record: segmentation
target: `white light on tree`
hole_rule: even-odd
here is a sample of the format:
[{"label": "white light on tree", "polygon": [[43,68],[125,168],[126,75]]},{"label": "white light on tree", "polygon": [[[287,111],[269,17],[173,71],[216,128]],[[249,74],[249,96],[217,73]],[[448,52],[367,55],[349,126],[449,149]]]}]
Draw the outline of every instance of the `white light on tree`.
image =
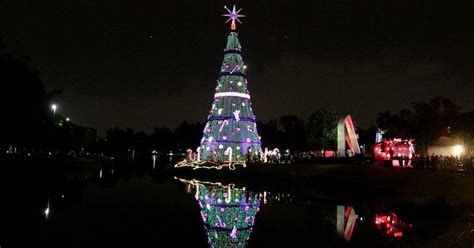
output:
[{"label": "white light on tree", "polygon": [[216,93],[214,96],[214,98],[229,97],[238,97],[243,98],[250,99],[250,95],[249,94],[234,92],[219,92],[221,93]]}]

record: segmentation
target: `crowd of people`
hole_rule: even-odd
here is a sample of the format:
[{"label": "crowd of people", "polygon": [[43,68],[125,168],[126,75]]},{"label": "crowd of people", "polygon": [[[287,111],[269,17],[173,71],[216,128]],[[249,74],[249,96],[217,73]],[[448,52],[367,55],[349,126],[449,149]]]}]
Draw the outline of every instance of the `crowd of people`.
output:
[{"label": "crowd of people", "polygon": [[[474,157],[470,156],[454,157],[456,156],[445,156],[433,154],[429,156],[416,155],[408,157],[406,156],[395,156],[391,159],[386,161],[380,161],[379,165],[388,164],[383,162],[389,162],[390,166],[396,166],[423,169],[430,169],[438,171],[461,171],[470,173],[474,172]],[[246,162],[251,163],[285,164],[302,163],[309,163],[328,162],[330,158],[338,158],[336,151],[316,151],[290,152],[290,150],[284,150],[282,153],[278,148],[272,149],[265,148],[263,151],[257,153],[249,152],[246,155]],[[198,155],[188,148],[188,156],[190,160],[196,160]],[[361,156],[362,161],[370,162],[372,159],[378,160],[371,156],[367,157]]]},{"label": "crowd of people", "polygon": [[294,158],[292,154],[291,155],[289,150],[285,150],[282,154],[278,148],[272,149],[273,150],[266,148],[262,151],[257,154],[250,155],[253,153],[248,152],[247,155],[247,162],[259,162],[263,163],[280,164],[289,164],[293,162]]},{"label": "crowd of people", "polygon": [[[258,154],[249,155],[247,152],[247,162],[256,162],[276,164],[281,164],[304,163],[319,163],[323,161],[327,162],[332,159],[338,158],[336,151],[330,150],[326,151],[322,150],[314,151],[291,151],[287,149],[282,152],[280,152],[278,148],[268,150],[270,149],[265,148],[264,150]],[[345,158],[355,157],[348,151]]]},{"label": "crowd of people", "polygon": [[431,169],[439,171],[457,171],[472,172],[474,171],[473,164],[473,157],[468,155],[460,157],[436,155],[433,154],[429,156],[418,156],[413,159],[413,168],[420,168]]}]

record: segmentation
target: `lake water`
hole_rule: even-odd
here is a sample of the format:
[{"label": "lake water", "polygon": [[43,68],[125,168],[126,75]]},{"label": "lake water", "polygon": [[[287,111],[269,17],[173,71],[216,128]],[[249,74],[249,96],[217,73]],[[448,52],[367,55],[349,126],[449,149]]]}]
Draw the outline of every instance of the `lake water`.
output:
[{"label": "lake water", "polygon": [[[1,231],[0,247],[29,247],[33,244],[43,247],[206,247],[426,247],[441,236],[451,224],[456,211],[441,199],[435,199],[431,202],[420,204],[399,201],[383,193],[374,199],[347,197],[339,198],[321,193],[315,185],[293,182],[260,184],[256,179],[247,184],[239,183],[198,180],[194,178],[180,178],[157,169],[150,164],[136,168],[92,168],[85,171],[53,173],[42,173],[38,170],[34,173],[3,174]],[[456,224],[466,227],[459,229],[460,241],[450,240],[450,244],[459,244],[460,248],[472,241],[468,223],[469,219],[455,218],[465,222]]]}]

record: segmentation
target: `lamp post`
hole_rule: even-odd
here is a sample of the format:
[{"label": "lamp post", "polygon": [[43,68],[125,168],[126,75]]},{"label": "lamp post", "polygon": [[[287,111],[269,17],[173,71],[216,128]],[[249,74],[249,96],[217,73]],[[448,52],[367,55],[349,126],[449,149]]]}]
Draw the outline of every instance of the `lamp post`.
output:
[{"label": "lamp post", "polygon": [[53,103],[51,106],[51,108],[53,111],[53,123],[55,120],[55,114],[58,106],[57,105]]},{"label": "lamp post", "polygon": [[52,111],[53,109],[53,114],[55,115],[57,107],[57,105],[56,104],[52,104],[51,107]]}]

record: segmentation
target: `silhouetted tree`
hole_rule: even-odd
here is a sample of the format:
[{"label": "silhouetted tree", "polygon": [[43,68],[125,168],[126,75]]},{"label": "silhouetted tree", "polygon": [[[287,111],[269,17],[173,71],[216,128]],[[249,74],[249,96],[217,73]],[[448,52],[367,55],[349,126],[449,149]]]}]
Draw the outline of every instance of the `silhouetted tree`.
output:
[{"label": "silhouetted tree", "polygon": [[170,129],[162,127],[163,128],[154,128],[154,132],[149,136],[149,140],[151,148],[162,153],[166,153],[172,150],[176,149],[176,138],[173,132],[170,131]]},{"label": "silhouetted tree", "polygon": [[370,152],[371,147],[375,144],[375,134],[377,130],[377,127],[373,126],[369,126],[369,127],[365,129],[359,128],[357,129],[357,133],[359,137],[359,144],[361,145],[365,145],[366,151],[366,152]]},{"label": "silhouetted tree", "polygon": [[288,145],[283,143],[284,132],[280,129],[277,119],[273,119],[266,123],[259,121],[257,122],[257,126],[259,134],[262,138],[262,147],[266,147],[271,149],[287,147],[287,146]]},{"label": "silhouetted tree", "polygon": [[474,145],[474,111],[471,111],[471,112],[460,114],[455,120],[451,128],[454,137],[458,139],[463,141],[467,151],[470,151]]},{"label": "silhouetted tree", "polygon": [[279,123],[282,128],[284,132],[283,142],[287,145],[283,148],[288,148],[294,150],[303,150],[307,149],[306,135],[304,121],[300,118],[296,116],[292,115],[284,116],[279,118]]},{"label": "silhouetted tree", "polygon": [[0,142],[3,144],[30,146],[40,142],[52,142],[51,138],[42,136],[47,129],[46,125],[52,125],[52,114],[49,110],[49,102],[54,94],[47,92],[42,82],[39,77],[39,73],[32,64],[30,58],[24,58],[20,59],[11,55],[0,55],[0,82],[2,82],[2,89],[0,92],[0,106],[2,106],[2,113],[3,117],[0,123]]},{"label": "silhouetted tree", "polygon": [[387,131],[384,137],[393,138],[413,138],[416,133],[416,124],[417,122],[416,117],[412,111],[406,109],[402,109],[398,114],[393,114],[389,111],[383,112],[384,113],[379,113],[376,122],[378,127],[383,130]]},{"label": "silhouetted tree", "polygon": [[316,111],[309,116],[306,126],[307,141],[310,149],[335,149],[336,145],[338,116],[337,113],[323,109]]},{"label": "silhouetted tree", "polygon": [[416,121],[417,119],[416,128],[416,135],[417,143],[424,153],[426,153],[428,146],[435,142],[441,134],[443,130],[445,130],[454,123],[456,117],[459,113],[460,107],[457,106],[449,100],[438,97],[431,99],[429,103],[423,102],[416,102],[412,104],[415,111]]},{"label": "silhouetted tree", "polygon": [[177,142],[177,148],[183,151],[184,151],[189,148],[195,150],[199,145],[202,137],[204,126],[202,123],[193,123],[191,124],[185,121],[185,122],[181,123],[178,128],[176,128],[174,132]]},{"label": "silhouetted tree", "polygon": [[459,107],[449,100],[438,97],[436,97],[427,102],[414,102],[412,105],[414,111],[404,109],[397,114],[392,114],[388,111],[379,114],[377,120],[377,127],[388,130],[386,137],[407,138],[415,138],[418,147],[421,151],[426,152],[429,145],[433,144],[438,138],[442,132],[446,130],[455,123],[459,115],[460,107]]}]

